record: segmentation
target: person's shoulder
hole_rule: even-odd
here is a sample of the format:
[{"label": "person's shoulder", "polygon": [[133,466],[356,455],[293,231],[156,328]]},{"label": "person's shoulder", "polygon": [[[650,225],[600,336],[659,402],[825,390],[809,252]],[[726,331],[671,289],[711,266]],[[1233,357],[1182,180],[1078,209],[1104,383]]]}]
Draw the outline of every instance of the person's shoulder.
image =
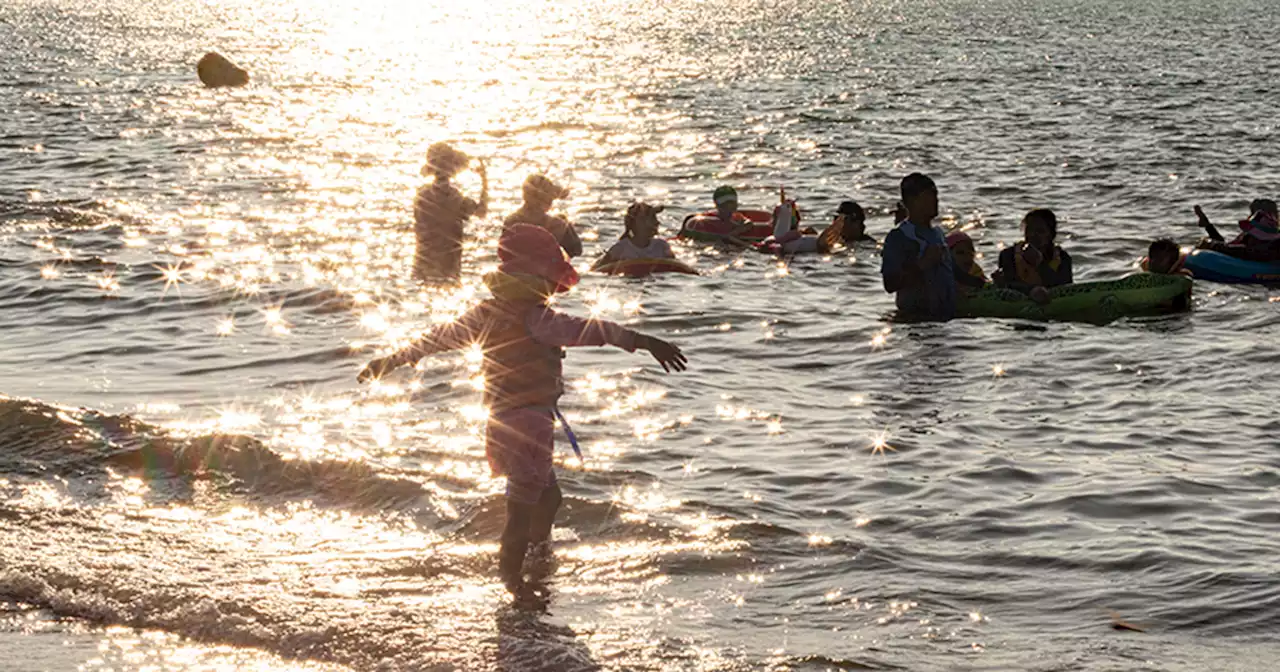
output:
[{"label": "person's shoulder", "polygon": [[1065,262],[1071,262],[1071,256],[1064,248],[1060,246],[1056,246],[1057,252],[1061,260]]},{"label": "person's shoulder", "polygon": [[1009,246],[1002,249],[999,254],[999,259],[1002,264],[1007,261],[1012,263],[1016,250],[1014,246]]},{"label": "person's shoulder", "polygon": [[895,227],[886,233],[881,247],[888,249],[902,249],[909,245],[917,244],[909,238],[905,232],[898,227]]}]

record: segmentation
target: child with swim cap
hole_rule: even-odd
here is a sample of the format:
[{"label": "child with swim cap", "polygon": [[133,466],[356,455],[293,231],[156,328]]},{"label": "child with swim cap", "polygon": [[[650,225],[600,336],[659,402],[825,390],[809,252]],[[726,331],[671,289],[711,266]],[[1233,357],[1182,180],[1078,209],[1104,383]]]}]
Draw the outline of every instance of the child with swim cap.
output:
[{"label": "child with swim cap", "polygon": [[976,249],[972,238],[966,233],[962,231],[954,231],[946,236],[945,240],[952,256],[955,279],[961,294],[967,295],[970,291],[983,288],[987,285],[988,281],[981,267],[976,260]]},{"label": "child with swim cap", "polygon": [[549,231],[570,257],[580,256],[583,252],[583,245],[576,230],[566,219],[549,214],[553,203],[568,196],[568,190],[541,174],[529,175],[522,187],[523,203],[519,209],[505,219],[504,228],[516,224],[533,224]]},{"label": "child with swim cap", "polygon": [[507,517],[499,554],[499,574],[506,588],[521,601],[536,596],[524,579],[522,567],[529,545],[547,543],[562,496],[553,468],[554,429],[558,400],[563,392],[562,361],[564,347],[612,345],[628,351],[647,350],[666,370],[685,371],[687,359],[675,345],[604,320],[579,318],[557,312],[546,305],[551,296],[574,286],[580,278],[552,234],[535,225],[517,224],[505,229],[499,243],[500,269],[484,278],[494,297],[482,302],[452,323],[435,328],[409,347],[369,363],[359,374],[359,381],[379,378],[400,366],[412,364],[426,356],[479,344],[483,353],[482,370],[485,380],[485,401],[491,413],[486,434],[486,455],[494,475],[507,477]]},{"label": "child with swim cap", "polygon": [[659,230],[659,221],[657,215],[664,210],[664,206],[655,206],[642,202],[637,202],[629,206],[624,218],[624,230],[620,239],[610,247],[608,251],[593,264],[592,269],[597,270],[607,265],[621,261],[652,259],[672,259],[676,258],[667,240],[656,237]]},{"label": "child with swim cap", "polygon": [[1062,248],[1055,243],[1058,223],[1054,211],[1047,209],[1033,209],[1025,215],[1022,224],[1024,240],[1002,251],[999,258],[999,267],[993,278],[997,285],[1026,293],[1034,301],[1043,304],[1050,300],[1049,288],[1073,283],[1072,259]]},{"label": "child with swim cap", "polygon": [[415,233],[416,243],[413,275],[417,280],[430,281],[456,282],[460,275],[465,220],[475,216],[482,217],[488,213],[488,183],[484,164],[480,163],[476,169],[483,182],[479,202],[464,197],[458,189],[451,184],[451,179],[468,166],[471,158],[446,143],[434,143],[428,148],[426,163],[421,170],[421,175],[433,177],[432,183],[419,189],[414,200]]}]

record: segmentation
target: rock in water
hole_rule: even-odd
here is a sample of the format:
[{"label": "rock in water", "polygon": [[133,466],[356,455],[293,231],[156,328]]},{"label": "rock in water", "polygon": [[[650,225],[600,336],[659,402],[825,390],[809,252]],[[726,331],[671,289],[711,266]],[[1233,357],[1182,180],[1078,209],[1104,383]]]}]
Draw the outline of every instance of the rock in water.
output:
[{"label": "rock in water", "polygon": [[249,81],[249,74],[244,70],[217,52],[209,52],[204,55],[197,64],[197,72],[200,79],[207,87],[222,87],[226,86],[237,87],[246,85]]}]

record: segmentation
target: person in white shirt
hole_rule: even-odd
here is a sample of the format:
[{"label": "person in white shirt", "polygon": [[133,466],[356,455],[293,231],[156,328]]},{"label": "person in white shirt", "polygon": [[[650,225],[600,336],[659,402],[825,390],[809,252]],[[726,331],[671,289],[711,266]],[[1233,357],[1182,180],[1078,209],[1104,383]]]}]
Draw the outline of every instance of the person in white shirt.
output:
[{"label": "person in white shirt", "polygon": [[656,237],[659,229],[658,213],[663,211],[663,206],[655,206],[641,202],[631,204],[624,218],[624,231],[621,238],[599,259],[594,264],[592,269],[597,270],[607,265],[621,261],[659,259],[674,259],[675,255],[667,241]]}]

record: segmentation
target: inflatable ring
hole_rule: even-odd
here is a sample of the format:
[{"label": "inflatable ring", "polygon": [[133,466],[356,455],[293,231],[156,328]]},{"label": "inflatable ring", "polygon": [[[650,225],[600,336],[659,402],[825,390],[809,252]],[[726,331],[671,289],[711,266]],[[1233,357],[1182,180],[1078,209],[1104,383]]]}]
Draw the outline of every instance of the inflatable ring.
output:
[{"label": "inflatable ring", "polygon": [[1192,273],[1195,278],[1214,282],[1227,283],[1280,283],[1280,262],[1264,262],[1250,261],[1212,250],[1195,250],[1186,257],[1183,266]]},{"label": "inflatable ring", "polygon": [[594,270],[598,272],[611,275],[619,275],[629,277],[646,277],[653,274],[664,273],[674,273],[694,275],[700,274],[696,269],[676,259],[663,259],[645,259],[625,260],[609,263]]},{"label": "inflatable ring", "polygon": [[979,290],[959,299],[956,317],[1020,318],[1047,321],[1071,321],[1104,322],[1125,316],[1163,314],[1188,310],[1190,306],[1189,297],[1193,284],[1192,279],[1180,274],[1167,275],[1139,273],[1116,280],[1078,283],[1059,286],[1050,290],[1051,301],[1043,305],[1034,302],[1027,295],[1014,290],[990,287]]},{"label": "inflatable ring", "polygon": [[[723,241],[731,233],[731,227],[726,226],[713,211],[692,215],[687,218],[680,232],[679,237],[700,241],[709,242]],[[753,223],[752,227],[746,234],[739,236],[740,239],[751,242],[761,241],[773,234],[772,223],[772,213],[758,210],[740,210],[736,213],[746,221]]]}]

